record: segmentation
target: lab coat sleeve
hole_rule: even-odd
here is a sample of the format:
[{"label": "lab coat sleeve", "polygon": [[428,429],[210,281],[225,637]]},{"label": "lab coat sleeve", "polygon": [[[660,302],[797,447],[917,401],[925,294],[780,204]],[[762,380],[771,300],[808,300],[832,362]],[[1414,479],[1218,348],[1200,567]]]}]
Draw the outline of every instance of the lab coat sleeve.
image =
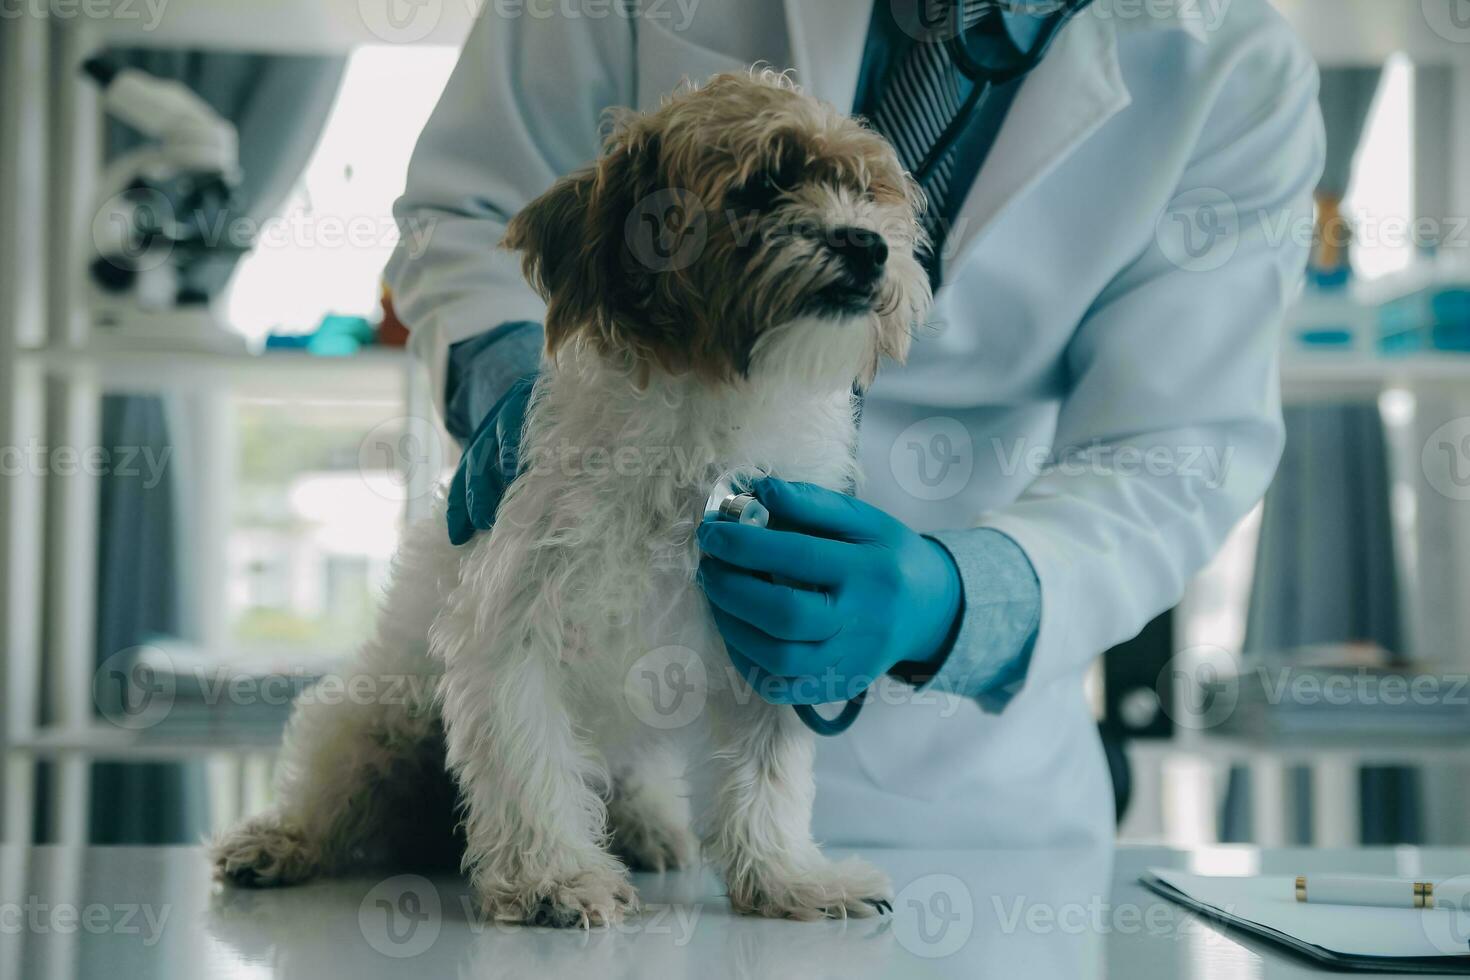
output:
[{"label": "lab coat sleeve", "polygon": [[990,527],[932,534],[949,553],[960,576],[964,604],[953,643],[937,673],[928,681],[927,688],[974,699],[987,711],[1000,711],[1019,689],[1027,673],[1039,625],[1041,604],[1040,585],[1035,571],[1024,551],[1011,539]]},{"label": "lab coat sleeve", "polygon": [[[1153,243],[1105,289],[1077,330],[1065,355],[1072,386],[1061,406],[1050,467],[1013,503],[981,521],[1016,541],[1030,558],[1041,585],[1041,617],[1023,684],[1039,686],[1069,674],[1081,675],[1095,655],[1133,636],[1155,616],[1179,602],[1189,578],[1213,556],[1232,527],[1261,499],[1275,471],[1284,442],[1279,383],[1279,334],[1284,312],[1299,290],[1310,238],[1312,194],[1324,163],[1316,71],[1305,54],[1296,51],[1279,79],[1239,77],[1216,102]],[[1195,257],[1170,235],[1191,223],[1193,229],[1225,229],[1212,248]]]},{"label": "lab coat sleeve", "polygon": [[506,324],[544,319],[544,303],[523,279],[518,257],[497,248],[512,215],[560,176],[588,163],[600,153],[600,124],[605,108],[633,103],[634,26],[627,16],[579,17],[522,15],[497,17],[495,5],[486,5],[474,26],[449,81],[418,142],[409,167],[405,191],[394,207],[401,238],[385,272],[398,313],[410,329],[414,353],[428,363],[442,412],[450,345]]}]

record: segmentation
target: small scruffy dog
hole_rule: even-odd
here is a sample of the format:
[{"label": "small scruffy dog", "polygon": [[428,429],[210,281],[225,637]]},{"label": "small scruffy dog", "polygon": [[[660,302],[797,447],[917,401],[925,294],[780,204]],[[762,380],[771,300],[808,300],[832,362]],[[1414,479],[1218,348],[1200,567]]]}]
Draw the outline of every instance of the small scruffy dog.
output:
[{"label": "small scruffy dog", "polygon": [[[698,848],[682,778],[690,763],[712,782],[701,837],[738,911],[797,918],[872,914],[891,894],[886,876],[859,860],[828,861],[811,837],[813,737],[789,708],[762,702],[732,670],[695,577],[699,556],[694,532],[707,496],[721,473],[763,473],[843,490],[856,482],[853,386],[870,382],[882,355],[901,360],[930,297],[916,254],[922,197],[882,137],[772,72],[721,75],[646,114],[620,113],[599,161],[556,184],[511,221],[504,245],[523,252],[526,275],[546,299],[546,362],[532,399],[522,445],[525,469],[502,500],[494,529],[461,549],[447,543],[442,512],[406,532],[376,631],[344,684],[345,697],[298,706],[284,746],[276,808],[226,834],[213,848],[217,876],[240,884],[277,885],[444,848],[459,850],[484,914],[498,919],[564,926],[612,923],[637,906],[624,863],[657,870],[689,863]],[[699,704],[696,724],[662,725],[657,690],[644,681],[674,663]]]}]

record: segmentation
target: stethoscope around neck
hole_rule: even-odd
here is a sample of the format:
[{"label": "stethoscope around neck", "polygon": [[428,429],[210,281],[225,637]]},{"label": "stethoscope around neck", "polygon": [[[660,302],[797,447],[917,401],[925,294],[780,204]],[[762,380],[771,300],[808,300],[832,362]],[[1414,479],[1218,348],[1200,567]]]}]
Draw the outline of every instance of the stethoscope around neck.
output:
[{"label": "stethoscope around neck", "polygon": [[923,184],[963,133],[979,106],[996,87],[1024,77],[1041,64],[1064,26],[1093,0],[1032,0],[1038,3],[1049,3],[1058,7],[1047,19],[1028,51],[1014,50],[1006,57],[989,64],[974,53],[966,43],[967,35],[964,25],[964,4],[959,0],[953,0],[950,6],[951,30],[944,42],[956,67],[973,85],[955,118],[950,121],[912,176]]}]

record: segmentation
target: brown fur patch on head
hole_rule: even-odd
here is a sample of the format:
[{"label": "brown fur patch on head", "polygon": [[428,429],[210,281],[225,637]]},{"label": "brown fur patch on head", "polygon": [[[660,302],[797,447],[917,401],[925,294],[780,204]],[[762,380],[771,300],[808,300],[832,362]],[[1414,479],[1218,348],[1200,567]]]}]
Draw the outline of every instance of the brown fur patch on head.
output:
[{"label": "brown fur patch on head", "polygon": [[[674,373],[692,371],[712,380],[728,380],[746,373],[756,341],[765,330],[807,316],[868,318],[875,356],[904,357],[912,327],[929,303],[927,280],[913,254],[922,234],[917,218],[923,199],[885,139],[835,108],[803,94],[784,76],[769,71],[720,75],[668,98],[654,113],[616,112],[603,155],[588,168],[562,179],[512,219],[503,246],[522,251],[525,275],[547,301],[546,337],[549,354],[573,342]],[[840,239],[855,232],[879,235],[886,244],[886,261],[875,280],[853,284]]]}]

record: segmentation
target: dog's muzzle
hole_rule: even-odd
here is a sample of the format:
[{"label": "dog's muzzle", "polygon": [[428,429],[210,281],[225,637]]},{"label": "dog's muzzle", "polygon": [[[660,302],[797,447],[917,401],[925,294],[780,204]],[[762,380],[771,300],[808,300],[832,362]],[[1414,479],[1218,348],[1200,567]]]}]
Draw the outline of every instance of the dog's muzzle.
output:
[{"label": "dog's muzzle", "polygon": [[870,311],[875,304],[883,278],[889,250],[886,240],[878,232],[858,227],[840,227],[831,230],[826,245],[841,260],[839,277],[816,294],[816,305],[820,312],[838,315],[851,315]]}]

